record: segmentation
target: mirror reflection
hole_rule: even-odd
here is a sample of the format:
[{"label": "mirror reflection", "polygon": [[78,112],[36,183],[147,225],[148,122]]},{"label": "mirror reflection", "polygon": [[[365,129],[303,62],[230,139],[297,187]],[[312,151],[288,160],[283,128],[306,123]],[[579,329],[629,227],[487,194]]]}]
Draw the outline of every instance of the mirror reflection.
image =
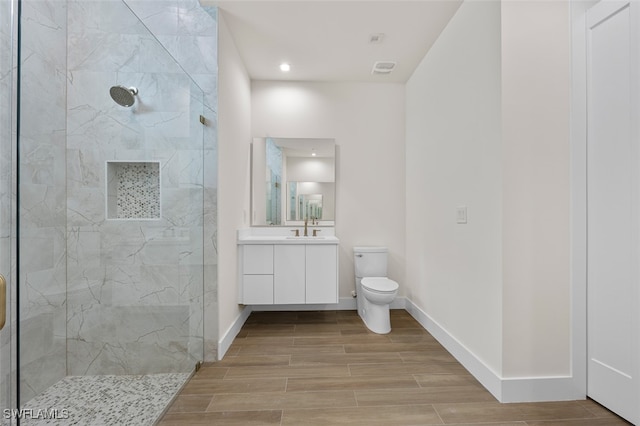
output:
[{"label": "mirror reflection", "polygon": [[300,225],[306,220],[311,224],[333,226],[335,219],[335,141],[330,139],[270,138],[255,138],[252,145],[252,226],[285,226]]}]

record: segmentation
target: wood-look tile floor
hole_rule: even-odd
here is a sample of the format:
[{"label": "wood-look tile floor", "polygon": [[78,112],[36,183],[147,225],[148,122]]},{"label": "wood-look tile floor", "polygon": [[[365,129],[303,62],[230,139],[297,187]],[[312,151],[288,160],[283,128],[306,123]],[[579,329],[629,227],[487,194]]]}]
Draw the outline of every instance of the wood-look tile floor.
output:
[{"label": "wood-look tile floor", "polygon": [[174,425],[478,425],[491,426],[610,426],[630,425],[591,400],[564,402],[501,404],[487,391],[428,333],[405,311],[391,311],[392,331],[389,335],[378,335],[368,331],[355,311],[287,312],[253,312],[223,360],[202,367],[185,386],[159,424],[163,426]]}]

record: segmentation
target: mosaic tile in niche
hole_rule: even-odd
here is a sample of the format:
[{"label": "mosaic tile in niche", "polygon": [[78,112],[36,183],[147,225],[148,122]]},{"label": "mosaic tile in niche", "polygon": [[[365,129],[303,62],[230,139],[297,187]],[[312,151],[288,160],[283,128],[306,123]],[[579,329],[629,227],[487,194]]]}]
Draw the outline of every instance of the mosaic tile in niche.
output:
[{"label": "mosaic tile in niche", "polygon": [[109,187],[107,191],[110,196],[109,218],[116,219],[160,219],[160,168],[158,162],[108,162],[108,169],[109,178],[108,183]]}]

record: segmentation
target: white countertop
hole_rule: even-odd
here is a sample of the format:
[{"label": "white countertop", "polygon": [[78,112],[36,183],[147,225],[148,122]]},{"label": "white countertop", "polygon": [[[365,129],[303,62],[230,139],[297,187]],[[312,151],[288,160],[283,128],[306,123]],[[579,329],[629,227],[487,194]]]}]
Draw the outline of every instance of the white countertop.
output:
[{"label": "white countertop", "polygon": [[[238,244],[337,244],[341,241],[334,234],[334,228],[320,228],[323,235],[319,235],[315,237],[310,236],[306,237],[302,236],[303,229],[296,227],[287,228],[286,226],[281,228],[247,228],[238,230]],[[301,236],[297,237],[293,236],[293,232],[297,229]],[[313,233],[310,228],[309,234]]]},{"label": "white countertop", "polygon": [[297,237],[293,236],[263,235],[247,235],[243,236],[239,236],[237,240],[238,244],[339,244],[339,239],[334,236],[315,236],[317,237],[310,236],[306,237],[302,236]]}]

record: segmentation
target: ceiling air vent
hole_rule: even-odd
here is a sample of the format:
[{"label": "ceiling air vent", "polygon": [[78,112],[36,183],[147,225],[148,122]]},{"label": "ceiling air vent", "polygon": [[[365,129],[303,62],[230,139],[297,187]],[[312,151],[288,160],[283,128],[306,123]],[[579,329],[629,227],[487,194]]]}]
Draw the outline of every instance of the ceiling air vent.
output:
[{"label": "ceiling air vent", "polygon": [[374,63],[371,73],[374,74],[388,74],[392,72],[395,68],[396,64],[395,62],[387,61],[378,61]]}]

